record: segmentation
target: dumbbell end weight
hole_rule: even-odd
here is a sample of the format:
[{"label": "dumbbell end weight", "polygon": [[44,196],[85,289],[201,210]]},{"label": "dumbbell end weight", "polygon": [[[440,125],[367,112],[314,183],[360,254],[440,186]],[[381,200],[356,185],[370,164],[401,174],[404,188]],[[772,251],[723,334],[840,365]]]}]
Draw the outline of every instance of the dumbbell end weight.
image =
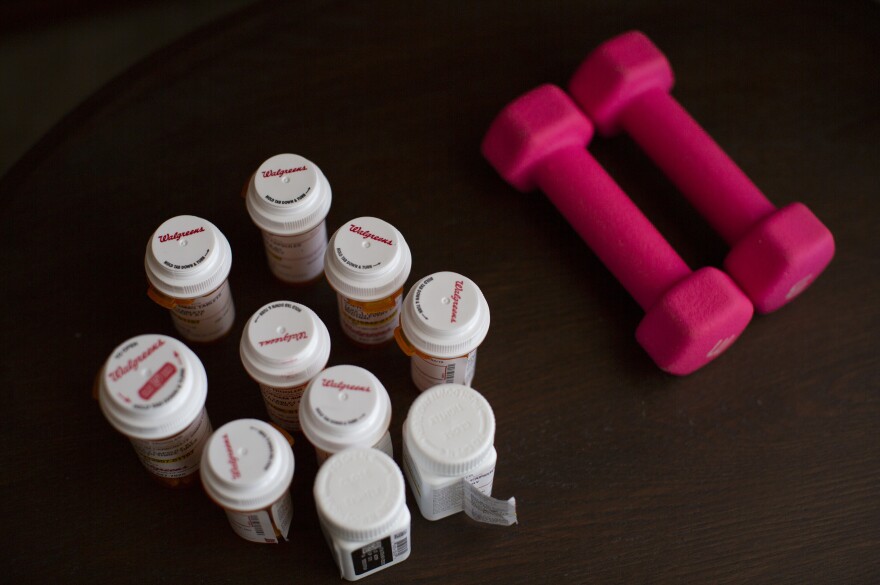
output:
[{"label": "dumbbell end weight", "polygon": [[676,284],[649,309],[636,330],[636,338],[639,343],[662,370],[675,375],[687,375],[704,366],[722,353],[738,338],[753,317],[753,305],[728,275],[713,267],[706,267],[695,271],[692,275]]},{"label": "dumbbell end weight", "polygon": [[774,212],[755,225],[730,251],[724,262],[725,269],[753,301],[756,310],[761,313],[767,313],[777,310],[803,292],[824,270],[834,256],[835,246],[831,231],[802,203],[793,203]]}]

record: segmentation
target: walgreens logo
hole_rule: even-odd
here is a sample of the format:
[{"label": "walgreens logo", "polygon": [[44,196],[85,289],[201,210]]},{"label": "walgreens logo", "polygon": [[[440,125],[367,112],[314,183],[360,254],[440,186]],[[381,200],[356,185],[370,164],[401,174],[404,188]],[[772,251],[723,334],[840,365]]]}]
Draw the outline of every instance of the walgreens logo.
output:
[{"label": "walgreens logo", "polygon": [[166,234],[157,236],[160,243],[163,243],[171,241],[179,241],[181,238],[199,233],[205,232],[205,227],[199,227],[193,229],[182,232],[174,232],[174,234]]},{"label": "walgreens logo", "polygon": [[370,239],[393,247],[393,243],[391,239],[381,237],[355,224],[350,224],[350,231],[359,235],[365,239]]},{"label": "walgreens logo", "polygon": [[451,323],[456,323],[457,321],[458,306],[461,299],[460,293],[463,291],[463,281],[455,281],[454,287],[454,291],[451,297],[452,303],[451,315],[450,320]]},{"label": "walgreens logo", "polygon": [[282,336],[258,342],[261,347],[263,346],[281,343],[286,343],[299,340],[308,339],[307,331],[302,331],[293,334],[289,333]]},{"label": "walgreens logo", "polygon": [[308,170],[306,166],[295,167],[297,168],[285,169],[280,169],[263,171],[261,175],[265,178],[274,177],[280,177],[287,174],[295,173]]},{"label": "walgreens logo", "polygon": [[330,387],[335,388],[340,391],[347,390],[366,392],[371,392],[370,388],[366,386],[350,384],[342,381],[338,381],[331,379],[322,378],[322,385],[325,387]]}]

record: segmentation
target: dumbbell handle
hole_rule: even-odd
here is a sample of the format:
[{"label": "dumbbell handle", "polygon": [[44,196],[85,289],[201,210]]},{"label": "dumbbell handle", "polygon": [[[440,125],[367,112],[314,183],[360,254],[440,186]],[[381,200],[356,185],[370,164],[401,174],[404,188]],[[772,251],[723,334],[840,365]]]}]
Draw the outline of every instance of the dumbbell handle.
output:
[{"label": "dumbbell handle", "polygon": [[592,156],[581,146],[568,146],[544,158],[535,171],[536,183],[594,252],[644,310],[648,311],[663,294],[676,283],[690,275],[691,270],[658,231]]},{"label": "dumbbell handle", "polygon": [[671,95],[660,89],[651,89],[637,97],[621,112],[620,124],[663,171],[698,211],[730,245],[735,244],[753,226],[776,209],[744,173]]}]

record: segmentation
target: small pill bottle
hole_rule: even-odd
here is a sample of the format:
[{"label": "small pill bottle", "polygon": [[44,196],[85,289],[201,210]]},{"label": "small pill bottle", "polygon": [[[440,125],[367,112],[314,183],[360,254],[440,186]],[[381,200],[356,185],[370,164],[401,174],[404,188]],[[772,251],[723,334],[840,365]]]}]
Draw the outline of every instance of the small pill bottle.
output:
[{"label": "small pill bottle", "polygon": [[287,540],[292,518],[293,507],[289,490],[294,473],[294,456],[289,440],[268,423],[254,419],[238,419],[225,424],[212,435],[203,453],[200,473],[203,487],[211,499],[224,509],[233,531],[244,540],[261,543],[279,543],[282,539]]},{"label": "small pill bottle", "polygon": [[202,452],[212,430],[205,406],[207,394],[207,375],[199,358],[179,340],[162,335],[140,335],[124,342],[113,351],[102,369],[97,387],[100,408],[112,426],[130,439],[136,453],[147,470],[162,483],[171,487],[187,486],[197,481]]},{"label": "small pill bottle", "polygon": [[393,449],[389,431],[391,416],[391,405],[388,393],[376,376],[361,367],[346,365],[337,365],[326,369],[314,378],[307,388],[300,403],[299,419],[303,434],[315,448],[318,464],[322,464],[330,455],[349,447],[373,447],[393,457]]},{"label": "small pill bottle", "polygon": [[297,432],[301,430],[299,419],[299,403],[307,385],[326,365],[329,357],[331,344],[328,330],[314,311],[300,304],[283,300],[267,304],[255,312],[244,328],[240,344],[240,356],[245,370],[259,384],[264,402],[271,420],[286,431]]},{"label": "small pill bottle", "polygon": [[330,184],[318,166],[301,156],[294,154],[278,154],[263,162],[247,184],[245,191],[246,206],[253,223],[261,230],[269,267],[274,276],[285,283],[296,285],[309,283],[318,279],[323,274],[325,250],[327,246],[327,232],[325,220],[331,205],[332,196]]},{"label": "small pill bottle", "polygon": [[443,384],[425,391],[413,402],[403,426],[403,467],[411,490],[417,501],[422,515],[429,520],[438,520],[463,510],[463,478],[487,497],[491,495],[497,456],[494,446],[495,421],[492,408],[483,396],[470,387],[456,384]]},{"label": "small pill bottle", "polygon": [[394,332],[399,346],[411,359],[411,375],[414,383],[421,392],[437,384],[454,383],[470,386],[474,376],[477,357],[477,349],[487,335],[490,322],[489,308],[484,296],[476,284],[468,278],[453,272],[438,272],[419,281],[407,293],[401,310],[400,325]]},{"label": "small pill bottle", "polygon": [[337,292],[340,323],[345,334],[358,345],[368,347],[379,345],[390,341],[398,324],[403,287],[409,275],[412,262],[411,252],[406,242],[398,230],[383,220],[371,217],[361,217],[348,222],[338,229],[332,237],[325,256],[325,274],[330,285]]},{"label": "small pill bottle", "polygon": [[354,581],[407,559],[410,554],[410,531],[411,517],[405,502],[404,480],[400,470],[394,461],[384,453],[370,448],[349,448],[330,457],[318,471],[313,490],[320,525],[343,579]]},{"label": "small pill bottle", "polygon": [[184,339],[191,342],[209,342],[218,340],[230,332],[234,323],[235,311],[228,281],[232,260],[231,248],[226,238],[211,222],[195,216],[182,215],[170,219],[160,225],[147,244],[145,259],[146,274],[149,282],[148,296],[159,305],[169,309],[175,328]]}]

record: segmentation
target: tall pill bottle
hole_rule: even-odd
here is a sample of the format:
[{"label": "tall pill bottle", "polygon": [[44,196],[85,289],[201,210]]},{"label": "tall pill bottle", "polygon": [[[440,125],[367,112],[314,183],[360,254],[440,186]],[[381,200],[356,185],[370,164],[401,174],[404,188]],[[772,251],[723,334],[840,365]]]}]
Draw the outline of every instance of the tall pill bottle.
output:
[{"label": "tall pill bottle", "polygon": [[191,342],[212,342],[228,334],[234,323],[235,311],[228,281],[232,260],[231,248],[225,236],[209,221],[195,216],[183,215],[168,219],[155,231],[147,245],[145,259],[146,274],[149,282],[148,296],[158,304],[169,309],[175,328],[184,339]]},{"label": "tall pill bottle", "polygon": [[212,430],[205,406],[207,394],[207,378],[204,367],[196,355],[180,341],[163,335],[140,335],[126,341],[114,349],[103,368],[97,385],[99,405],[104,415],[114,428],[129,438],[139,459],[149,472],[162,483],[174,488],[189,485],[197,481],[202,452]]},{"label": "tall pill bottle", "polygon": [[366,347],[375,346],[390,341],[398,324],[403,287],[409,275],[412,262],[411,252],[406,242],[398,230],[383,220],[371,217],[360,217],[346,223],[337,230],[332,237],[325,256],[325,274],[330,285],[337,292],[340,323],[345,334],[357,344]]},{"label": "tall pill bottle", "polygon": [[383,452],[366,448],[349,448],[330,457],[318,471],[313,490],[320,525],[342,577],[352,582],[407,559],[410,554],[410,531],[411,517],[405,502],[405,492],[403,476],[394,461]]},{"label": "tall pill bottle", "polygon": [[288,538],[293,509],[289,490],[294,472],[294,457],[290,441],[268,423],[254,419],[240,419],[225,424],[213,434],[203,452],[200,472],[203,486],[209,497],[224,509],[233,531],[245,540],[262,543],[277,543]]},{"label": "tall pill bottle", "polygon": [[419,390],[423,391],[435,385],[446,383],[471,385],[475,371],[478,347],[487,335],[490,323],[490,310],[484,296],[476,284],[468,278],[453,272],[438,272],[419,281],[410,289],[403,302],[399,326],[395,333],[398,344],[405,353],[410,356],[412,380]]},{"label": "tall pill bottle", "polygon": [[404,472],[423,516],[429,520],[438,520],[463,510],[463,479],[487,496],[491,495],[497,457],[494,445],[495,421],[492,408],[483,396],[470,387],[456,384],[443,384],[425,391],[413,402],[403,426],[403,454]]},{"label": "tall pill bottle", "polygon": [[327,246],[327,232],[325,220],[331,205],[332,196],[330,184],[318,166],[301,156],[294,154],[278,154],[263,162],[247,184],[245,192],[246,206],[253,223],[261,230],[269,268],[275,277],[288,284],[305,284],[318,279],[323,273],[325,250]]},{"label": "tall pill bottle", "polygon": [[373,447],[393,457],[393,449],[389,431],[391,416],[391,405],[388,393],[376,376],[361,367],[347,365],[338,365],[326,369],[314,378],[307,388],[301,400],[299,416],[302,432],[314,447],[319,465],[331,455],[350,447]]},{"label": "tall pill bottle", "polygon": [[299,303],[282,300],[266,304],[255,312],[244,328],[240,344],[240,356],[245,370],[259,385],[270,420],[288,432],[297,432],[301,430],[299,419],[299,403],[307,385],[326,365],[329,358],[331,342],[327,328],[315,312]]}]

